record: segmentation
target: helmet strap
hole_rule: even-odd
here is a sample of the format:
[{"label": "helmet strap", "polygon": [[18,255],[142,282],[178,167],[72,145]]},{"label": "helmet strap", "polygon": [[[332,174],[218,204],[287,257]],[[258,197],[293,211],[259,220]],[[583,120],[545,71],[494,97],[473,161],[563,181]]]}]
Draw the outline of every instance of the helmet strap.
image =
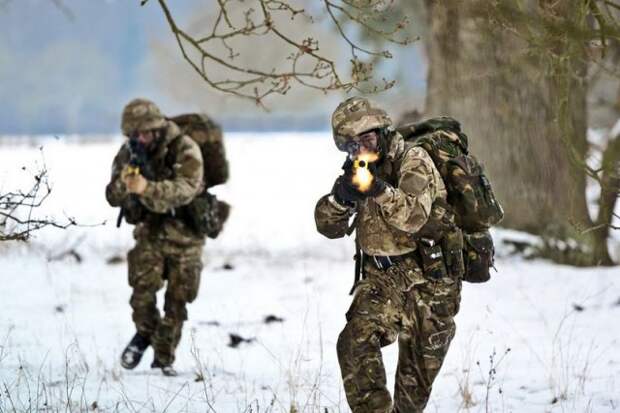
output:
[{"label": "helmet strap", "polygon": [[390,132],[388,128],[386,127],[378,129],[378,142],[379,164],[384,160],[389,148],[389,142],[388,137]]}]

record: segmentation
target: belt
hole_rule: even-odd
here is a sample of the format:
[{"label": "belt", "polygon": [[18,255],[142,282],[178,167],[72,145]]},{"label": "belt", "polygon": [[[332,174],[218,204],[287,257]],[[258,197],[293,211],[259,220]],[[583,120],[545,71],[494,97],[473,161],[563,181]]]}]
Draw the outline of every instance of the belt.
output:
[{"label": "belt", "polygon": [[386,270],[397,263],[403,261],[408,258],[412,258],[415,260],[418,255],[417,250],[405,254],[392,256],[388,256],[370,255],[364,254],[365,256],[370,258],[370,259],[379,270]]}]

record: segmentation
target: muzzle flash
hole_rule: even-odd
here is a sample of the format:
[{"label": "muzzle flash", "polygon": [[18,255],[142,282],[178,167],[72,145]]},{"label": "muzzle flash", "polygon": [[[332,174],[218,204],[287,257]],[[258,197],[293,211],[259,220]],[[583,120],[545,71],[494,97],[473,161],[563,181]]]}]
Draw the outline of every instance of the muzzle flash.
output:
[{"label": "muzzle flash", "polygon": [[370,162],[375,162],[378,158],[378,154],[374,153],[362,153],[354,160],[353,165],[353,176],[352,181],[359,191],[364,192],[368,191],[372,184],[374,178],[368,167]]}]

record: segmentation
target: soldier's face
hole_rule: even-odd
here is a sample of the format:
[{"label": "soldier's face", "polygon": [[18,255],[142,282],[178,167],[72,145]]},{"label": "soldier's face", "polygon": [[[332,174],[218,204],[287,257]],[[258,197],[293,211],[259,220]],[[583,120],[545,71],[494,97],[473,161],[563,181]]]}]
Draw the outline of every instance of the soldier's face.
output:
[{"label": "soldier's face", "polygon": [[352,157],[356,157],[364,153],[378,153],[378,145],[379,137],[376,131],[372,130],[361,134],[357,136],[347,143],[347,151]]},{"label": "soldier's face", "polygon": [[146,147],[149,147],[155,139],[157,133],[153,130],[146,130],[144,131],[137,131],[136,133],[136,137],[138,141]]}]

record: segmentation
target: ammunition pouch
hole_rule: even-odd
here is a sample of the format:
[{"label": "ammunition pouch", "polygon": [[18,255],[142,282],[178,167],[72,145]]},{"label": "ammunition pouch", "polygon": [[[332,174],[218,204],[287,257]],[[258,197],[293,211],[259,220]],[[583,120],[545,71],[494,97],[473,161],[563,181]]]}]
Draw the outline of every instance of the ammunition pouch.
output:
[{"label": "ammunition pouch", "polygon": [[424,274],[433,279],[437,279],[449,276],[455,279],[461,278],[464,272],[463,245],[463,233],[455,224],[456,218],[451,206],[440,198],[433,203],[427,223],[416,233],[416,241],[421,259]]},{"label": "ammunition pouch", "polygon": [[482,232],[464,233],[464,258],[465,270],[463,280],[472,283],[481,283],[490,280],[490,269],[494,263],[494,247],[492,237],[488,231],[480,231]]},{"label": "ammunition pouch", "polygon": [[161,225],[165,219],[180,219],[199,236],[206,236],[210,238],[216,238],[221,231],[229,215],[230,207],[226,202],[220,201],[214,195],[206,191],[199,195],[189,204],[180,208],[174,213],[159,214],[148,210],[135,196],[131,196],[126,199],[122,206],[122,216],[128,224],[133,225],[144,222],[154,226]]},{"label": "ammunition pouch", "polygon": [[199,195],[189,204],[183,207],[179,213],[180,216],[188,226],[194,230],[197,234],[211,238],[216,238],[223,228],[225,222],[229,216],[230,206],[225,202],[219,201],[215,195],[211,194],[207,191],[204,191]]},{"label": "ammunition pouch", "polygon": [[426,277],[434,279],[440,279],[448,276],[448,270],[446,266],[445,259],[441,244],[427,238],[420,238],[418,241],[418,250],[421,260],[422,271]]},{"label": "ammunition pouch", "polygon": [[464,244],[463,233],[459,228],[455,228],[444,235],[441,241],[442,250],[445,258],[445,263],[448,272],[451,278],[458,279],[462,278],[465,271],[463,250]]}]

